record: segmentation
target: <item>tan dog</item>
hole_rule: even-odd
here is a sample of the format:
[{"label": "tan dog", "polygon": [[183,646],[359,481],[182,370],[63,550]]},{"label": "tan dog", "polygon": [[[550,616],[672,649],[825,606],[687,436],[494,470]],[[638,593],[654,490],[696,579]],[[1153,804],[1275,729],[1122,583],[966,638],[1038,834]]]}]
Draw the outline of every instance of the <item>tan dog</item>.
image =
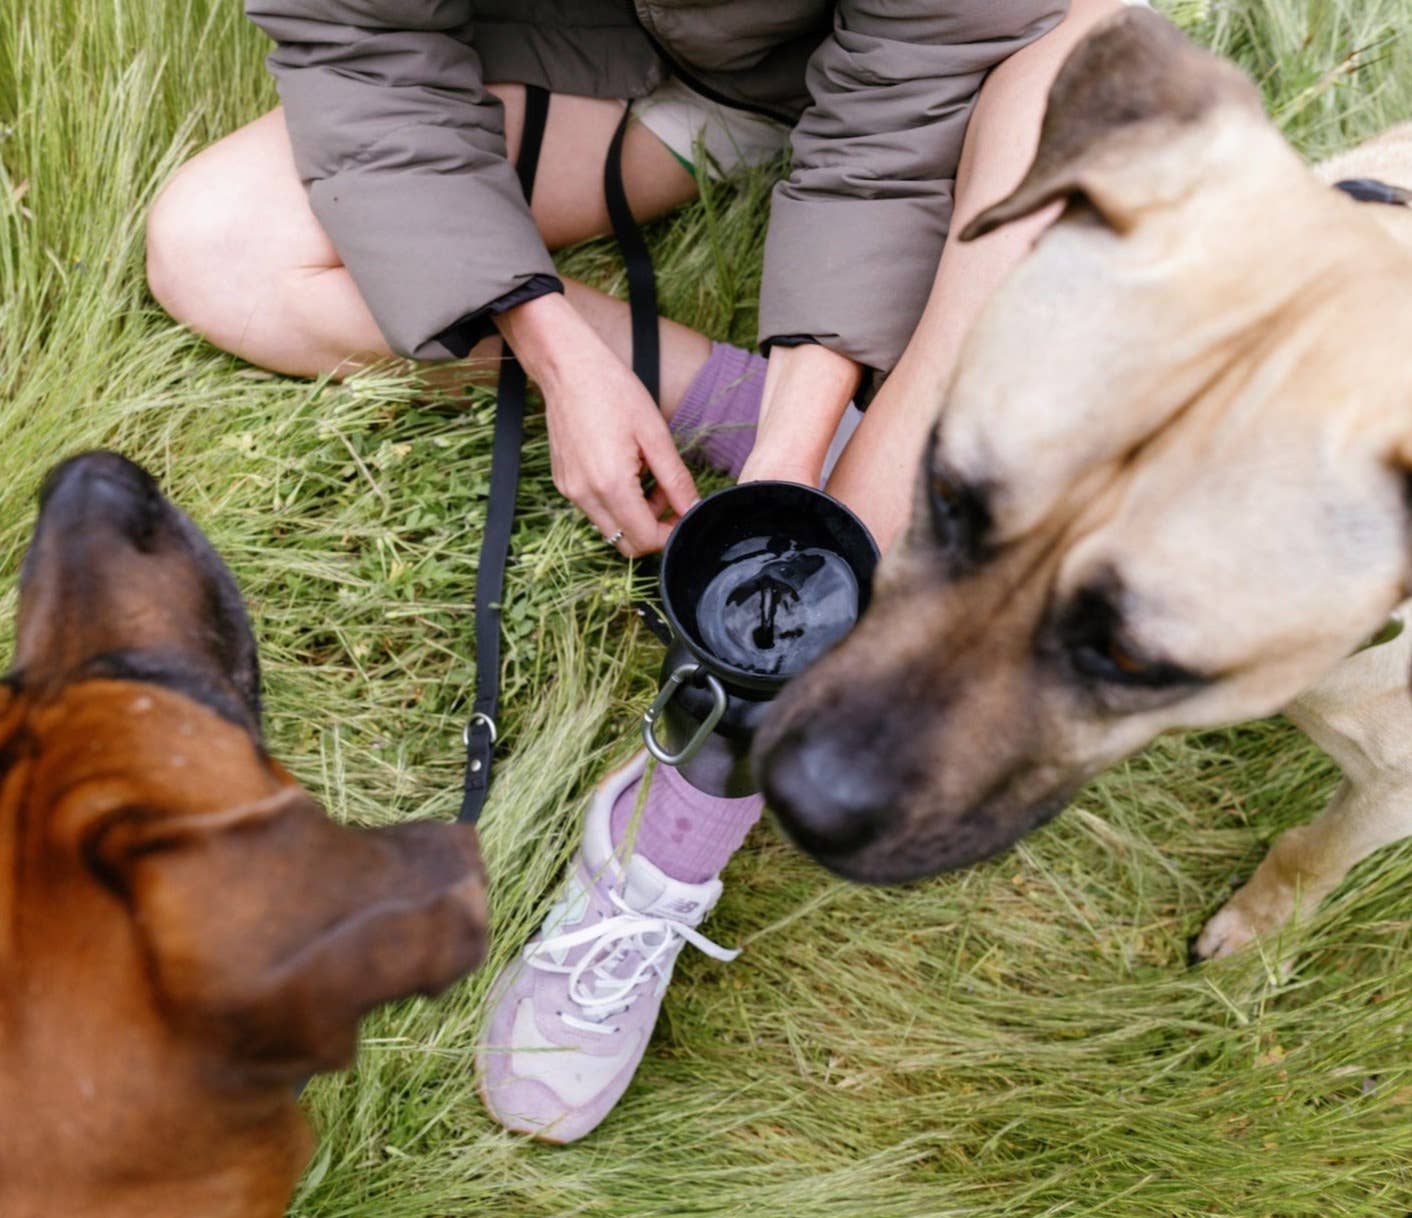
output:
[{"label": "tan dog", "polygon": [[472,829],[433,823],[362,832],[335,825],[260,744],[256,649],[232,578],[198,530],[162,498],[146,472],[113,454],[95,453],[69,461],[50,474],[23,576],[15,667],[0,691],[0,1214],[14,1218],[278,1218],[312,1143],[292,1090],[307,1075],[348,1063],[359,1017],[375,1005],[413,992],[434,994],[480,960],[484,945],[483,881]]},{"label": "tan dog", "polygon": [[1072,56],[1054,87],[1037,157],[1024,183],[970,226],[973,237],[1063,199],[1064,213],[990,303],[968,340],[926,457],[910,532],[883,563],[872,605],[855,634],[785,691],[756,741],[756,769],[786,830],[827,865],[854,879],[898,882],[991,856],[1057,813],[1086,779],[1165,732],[1289,711],[1343,766],[1348,779],[1327,813],[1282,837],[1253,879],[1208,926],[1197,948],[1205,956],[1231,950],[1322,898],[1358,858],[1412,832],[1412,708],[1407,637],[1346,660],[1410,592],[1408,475],[1412,465],[1412,210],[1354,200],[1327,182],[1369,174],[1412,188],[1412,128],[1311,173],[1271,126],[1249,81],[1151,12],[1132,8],[1101,26]]}]

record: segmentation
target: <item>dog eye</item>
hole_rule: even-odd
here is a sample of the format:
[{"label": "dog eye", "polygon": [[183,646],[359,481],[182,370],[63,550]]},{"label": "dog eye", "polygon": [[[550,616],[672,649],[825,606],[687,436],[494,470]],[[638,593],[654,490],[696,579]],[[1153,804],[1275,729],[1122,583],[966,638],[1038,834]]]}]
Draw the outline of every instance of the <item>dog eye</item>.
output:
[{"label": "dog eye", "polygon": [[1082,676],[1108,685],[1156,689],[1194,683],[1200,679],[1194,673],[1169,661],[1146,656],[1123,637],[1117,610],[1110,600],[1098,593],[1091,591],[1081,594],[1059,625],[1059,640],[1075,671]]},{"label": "dog eye", "polygon": [[934,457],[928,470],[928,497],[933,531],[939,547],[950,556],[971,563],[980,558],[982,541],[989,524],[989,514],[983,497],[975,488],[962,483],[952,470],[938,458]]},{"label": "dog eye", "polygon": [[1140,657],[1116,639],[1109,643],[1106,654],[1106,658],[1113,667],[1128,677],[1136,677],[1142,674],[1145,667]]},{"label": "dog eye", "polygon": [[1179,683],[1191,679],[1188,673],[1176,666],[1164,661],[1149,661],[1117,639],[1110,639],[1105,642],[1084,642],[1073,648],[1071,654],[1076,669],[1083,675],[1116,684],[1133,685],[1157,688]]}]

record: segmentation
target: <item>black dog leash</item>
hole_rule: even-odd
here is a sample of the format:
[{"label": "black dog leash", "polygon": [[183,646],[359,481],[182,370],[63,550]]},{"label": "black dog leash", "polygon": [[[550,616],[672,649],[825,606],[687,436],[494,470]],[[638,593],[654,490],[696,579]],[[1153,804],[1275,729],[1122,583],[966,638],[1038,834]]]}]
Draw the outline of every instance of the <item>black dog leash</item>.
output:
[{"label": "black dog leash", "polygon": [[633,217],[626,196],[622,171],[622,149],[632,112],[630,102],[625,108],[610,144],[605,162],[603,184],[611,228],[619,245],[626,269],[631,327],[631,363],[634,372],[644,385],[654,402],[660,403],[660,367],[658,313],[654,268],[644,238]]},{"label": "black dog leash", "polygon": [[[488,792],[494,748],[498,736],[501,648],[501,614],[505,577],[519,476],[527,381],[524,369],[506,343],[498,379],[487,512],[474,593],[474,626],[476,657],[476,685],[472,713],[462,734],[467,753],[462,802],[457,821],[474,824],[479,819]],[[525,116],[516,170],[527,205],[531,202],[548,111],[550,93],[539,86],[526,86]]]},{"label": "black dog leash", "polygon": [[[487,512],[474,596],[476,678],[474,706],[463,735],[467,755],[459,822],[476,824],[487,798],[498,731],[501,655],[501,612],[523,441],[526,386],[526,374],[507,344],[498,382]],[[626,263],[631,323],[633,370],[655,401],[659,401],[660,365],[655,278],[649,252],[629,208],[622,176],[622,147],[632,111],[629,103],[610,143],[604,170],[604,190],[610,222]],[[531,200],[548,112],[549,94],[543,87],[527,86],[525,122],[516,169],[527,203]],[[652,605],[639,604],[636,611],[655,629],[661,620]]]},{"label": "black dog leash", "polygon": [[[654,268],[644,238],[634,219],[626,196],[622,171],[622,149],[631,116],[631,106],[629,102],[611,140],[604,168],[604,192],[611,226],[625,264],[630,314],[632,369],[654,401],[660,405],[660,372],[659,321]],[[632,602],[635,613],[662,643],[669,645],[673,639],[669,625],[649,598],[641,597]],[[654,579],[658,563],[654,557],[637,560],[639,574]]]}]

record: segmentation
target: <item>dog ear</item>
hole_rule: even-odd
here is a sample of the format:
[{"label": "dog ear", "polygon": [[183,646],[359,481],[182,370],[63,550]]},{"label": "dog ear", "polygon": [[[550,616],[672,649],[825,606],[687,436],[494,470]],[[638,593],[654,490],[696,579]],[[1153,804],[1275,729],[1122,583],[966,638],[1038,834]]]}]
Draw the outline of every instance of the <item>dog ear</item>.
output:
[{"label": "dog ear", "polygon": [[473,829],[426,821],[370,831],[338,826],[295,784],[268,799],[223,813],[178,816],[129,808],[101,826],[88,843],[89,864],[129,905],[161,1004],[176,1027],[247,1074],[288,1081],[347,1064],[355,1048],[358,1017],[381,1003],[412,994],[435,995],[480,961],[486,944],[483,881]]},{"label": "dog ear", "polygon": [[961,240],[972,240],[1033,213],[1056,199],[1084,198],[1114,229],[1125,230],[1137,210],[1165,197],[1179,197],[1202,168],[1182,135],[1197,133],[1204,118],[1230,106],[1250,113],[1266,124],[1258,93],[1250,81],[1233,66],[1191,42],[1172,24],[1147,8],[1131,7],[1103,22],[1071,53],[1052,88],[1035,159],[1024,180],[1009,197],[982,212],[962,231]]}]

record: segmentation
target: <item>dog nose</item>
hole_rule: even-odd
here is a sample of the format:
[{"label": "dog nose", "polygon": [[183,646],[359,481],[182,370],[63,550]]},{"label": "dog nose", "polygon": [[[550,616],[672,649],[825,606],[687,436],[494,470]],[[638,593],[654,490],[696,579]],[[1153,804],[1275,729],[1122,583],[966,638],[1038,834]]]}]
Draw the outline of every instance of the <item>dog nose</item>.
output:
[{"label": "dog nose", "polygon": [[880,836],[896,820],[898,785],[895,776],[881,771],[875,759],[845,743],[821,737],[787,737],[775,744],[763,759],[759,776],[768,803],[785,832],[805,851],[816,856],[842,856],[858,851]]},{"label": "dog nose", "polygon": [[106,451],[91,451],[71,458],[52,469],[43,482],[39,496],[41,511],[45,515],[63,516],[73,524],[73,517],[80,517],[85,524],[107,524],[134,535],[146,529],[160,500],[155,483],[145,470],[118,454]]},{"label": "dog nose", "polygon": [[56,496],[61,498],[76,491],[102,487],[108,493],[124,497],[146,498],[154,492],[155,486],[150,476],[139,466],[118,454],[110,451],[95,450],[71,457],[54,467],[45,478],[40,491],[40,507],[47,506]]}]

